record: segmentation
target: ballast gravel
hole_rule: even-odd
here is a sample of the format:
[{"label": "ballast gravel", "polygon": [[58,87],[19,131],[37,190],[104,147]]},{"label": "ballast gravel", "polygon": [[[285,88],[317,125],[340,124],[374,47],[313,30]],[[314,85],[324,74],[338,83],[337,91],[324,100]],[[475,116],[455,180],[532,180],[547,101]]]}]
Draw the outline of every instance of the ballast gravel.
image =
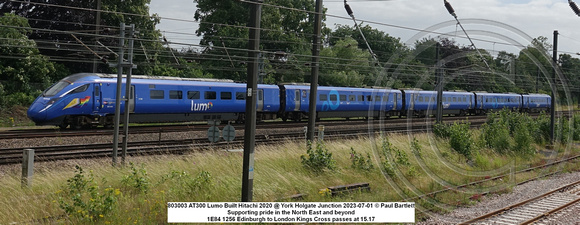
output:
[{"label": "ballast gravel", "polygon": [[[553,176],[543,179],[529,182],[513,188],[511,192],[499,195],[495,194],[484,196],[480,199],[480,202],[472,206],[458,208],[449,213],[443,214],[430,214],[431,217],[425,221],[416,222],[419,224],[457,224],[480,216],[508,206],[537,196],[560,187],[580,180],[580,172],[572,172]],[[558,214],[558,220],[545,221],[546,224],[580,224],[580,207],[575,207],[570,209],[565,213]]]}]

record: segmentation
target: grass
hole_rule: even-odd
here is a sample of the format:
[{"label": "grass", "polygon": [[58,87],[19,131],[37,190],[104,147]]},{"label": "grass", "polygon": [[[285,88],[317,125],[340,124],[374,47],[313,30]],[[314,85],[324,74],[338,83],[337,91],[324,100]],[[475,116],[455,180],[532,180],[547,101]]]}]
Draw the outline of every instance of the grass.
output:
[{"label": "grass", "polygon": [[[240,202],[243,158],[241,152],[228,152],[216,150],[182,155],[171,155],[140,157],[131,157],[127,160],[133,164],[112,168],[110,159],[64,161],[37,163],[34,170],[33,187],[21,189],[19,165],[7,166],[1,170],[0,181],[4,186],[0,191],[0,224],[19,223],[52,223],[75,224],[79,223],[116,224],[153,224],[166,223],[166,203],[172,201],[205,202],[209,201],[226,202]],[[306,154],[305,143],[288,142],[273,146],[257,146],[255,154],[255,168],[253,192],[253,202],[292,201],[286,197],[296,194],[306,194],[304,201],[347,201],[380,202],[398,201],[431,192],[540,164],[547,160],[541,153],[529,158],[500,155],[489,149],[480,149],[471,162],[448,147],[448,143],[426,134],[419,134],[412,137],[401,135],[387,137],[391,145],[407,156],[408,163],[398,162],[396,154],[384,154],[381,147],[385,138],[380,136],[373,140],[366,138],[325,143],[336,163],[336,170],[311,171],[302,165],[300,156]],[[458,206],[473,204],[478,201],[477,195],[486,191],[501,192],[512,187],[518,181],[547,172],[535,171],[530,173],[514,176],[477,186],[446,192],[418,201],[420,205],[417,211],[418,220],[424,216],[420,211],[427,210],[438,212],[446,212]],[[339,196],[332,198],[319,191],[327,187],[362,182],[370,183],[371,191]],[[370,154],[373,167],[369,169],[358,169],[352,167],[351,148],[364,157]],[[66,211],[61,204],[74,202],[69,190],[76,190],[87,205]],[[88,184],[85,189],[66,181],[79,176],[77,165],[83,169],[83,178]],[[395,177],[381,173],[382,163],[392,161]],[[571,162],[564,167],[564,171],[577,171],[579,166]],[[560,155],[578,154],[576,147],[568,151],[561,151]],[[413,152],[411,144],[416,138],[414,149],[419,149],[420,153]],[[109,203],[106,199],[115,200]]]}]

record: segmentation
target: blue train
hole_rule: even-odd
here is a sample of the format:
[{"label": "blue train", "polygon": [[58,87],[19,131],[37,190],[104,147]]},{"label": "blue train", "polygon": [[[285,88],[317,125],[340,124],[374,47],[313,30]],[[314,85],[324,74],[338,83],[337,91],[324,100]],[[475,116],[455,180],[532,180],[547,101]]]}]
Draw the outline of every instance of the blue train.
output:
[{"label": "blue train", "polygon": [[[167,77],[133,76],[129,99],[130,123],[203,121],[214,120],[243,122],[245,118],[246,84],[234,82],[230,80],[214,80]],[[38,125],[54,125],[64,128],[70,126],[77,129],[100,126],[111,127],[114,122],[116,83],[116,75],[89,73],[79,73],[67,77],[56,83],[43,92],[32,104],[28,110],[28,117]],[[363,117],[386,118],[393,116],[414,116],[421,117],[433,115],[436,111],[436,91],[335,87],[319,86],[316,106],[318,118],[340,118]],[[535,112],[550,109],[550,96],[542,94],[521,94],[445,91],[443,95],[443,113],[459,115],[476,114],[484,114],[490,111],[506,108],[526,112]],[[310,92],[307,84],[291,84],[267,85],[259,84],[257,95],[257,120],[277,119],[299,121],[308,116]],[[124,101],[121,101],[121,113],[124,113]]]}]

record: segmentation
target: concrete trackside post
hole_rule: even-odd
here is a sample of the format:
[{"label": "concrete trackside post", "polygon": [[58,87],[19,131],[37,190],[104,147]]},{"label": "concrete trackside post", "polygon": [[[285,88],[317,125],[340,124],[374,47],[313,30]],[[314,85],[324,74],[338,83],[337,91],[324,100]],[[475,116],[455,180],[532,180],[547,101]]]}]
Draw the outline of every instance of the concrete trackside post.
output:
[{"label": "concrete trackside post", "polygon": [[34,149],[24,149],[23,152],[22,173],[21,186],[22,188],[29,187],[32,185],[33,168],[34,162]]}]

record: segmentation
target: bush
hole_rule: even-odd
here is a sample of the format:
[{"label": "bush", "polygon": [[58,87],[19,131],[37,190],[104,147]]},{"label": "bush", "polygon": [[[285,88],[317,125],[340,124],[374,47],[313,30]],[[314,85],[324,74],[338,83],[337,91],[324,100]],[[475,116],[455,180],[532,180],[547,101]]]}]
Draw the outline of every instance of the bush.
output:
[{"label": "bush", "polygon": [[482,125],[481,132],[482,130],[480,140],[483,142],[484,146],[493,149],[499,153],[505,153],[509,150],[511,146],[510,139],[509,127],[507,123],[503,121],[498,121],[491,123],[487,123]]},{"label": "bush", "polygon": [[574,114],[573,117],[572,122],[573,120],[573,140],[576,141],[580,141],[580,114]]},{"label": "bush", "polygon": [[418,140],[414,137],[413,136],[413,141],[411,143],[411,148],[414,154],[418,156],[421,156],[422,149],[420,145]]},{"label": "bush", "polygon": [[315,150],[312,149],[312,145],[309,141],[307,152],[308,158],[306,155],[302,155],[301,158],[303,166],[307,167],[315,172],[321,172],[325,169],[334,170],[336,162],[332,157],[332,153],[327,150],[322,142],[318,142]]},{"label": "bush", "polygon": [[534,123],[536,124],[536,125],[535,129],[531,131],[532,135],[539,138],[536,138],[536,143],[540,144],[541,143],[550,141],[550,134],[551,130],[550,123],[550,118],[542,112],[536,119]]},{"label": "bush", "polygon": [[449,138],[450,136],[450,126],[446,124],[442,123],[436,123],[433,127],[433,133],[434,133],[436,137],[443,138]]},{"label": "bush", "polygon": [[383,170],[388,176],[392,176],[391,177],[396,175],[394,168],[389,162],[390,161],[387,161],[383,162]]},{"label": "bush", "polygon": [[526,156],[532,155],[536,152],[532,145],[532,137],[529,132],[528,129],[524,123],[520,123],[516,126],[514,134],[514,139],[515,145],[514,143],[513,151],[521,155],[528,155]]},{"label": "bush", "polygon": [[122,183],[128,187],[133,189],[137,191],[138,192],[146,193],[148,192],[150,183],[148,177],[147,179],[147,174],[146,170],[142,167],[138,169],[135,167],[133,163],[130,163],[130,166],[131,174],[126,176],[122,179]]},{"label": "bush", "polygon": [[460,154],[465,156],[466,158],[471,159],[472,143],[471,133],[469,129],[470,123],[466,122],[467,123],[460,123],[456,122],[449,128],[450,134],[450,144],[453,149]]},{"label": "bush", "polygon": [[83,170],[80,166],[75,166],[76,170],[74,176],[67,180],[67,185],[62,192],[62,190],[57,192],[59,207],[63,209],[69,216],[73,216],[85,221],[95,221],[106,216],[106,215],[114,210],[117,202],[117,196],[121,193],[119,189],[114,189],[110,187],[102,190],[94,180],[93,174],[91,173],[86,177]]},{"label": "bush", "polygon": [[555,141],[559,141],[563,144],[567,144],[569,140],[573,137],[573,129],[570,128],[570,122],[568,118],[560,117],[562,118],[557,119],[555,126]]},{"label": "bush", "polygon": [[363,154],[357,153],[351,146],[351,151],[350,155],[352,163],[351,167],[356,169],[368,171],[372,170],[374,166],[368,153],[367,154],[366,158],[361,155]]}]

